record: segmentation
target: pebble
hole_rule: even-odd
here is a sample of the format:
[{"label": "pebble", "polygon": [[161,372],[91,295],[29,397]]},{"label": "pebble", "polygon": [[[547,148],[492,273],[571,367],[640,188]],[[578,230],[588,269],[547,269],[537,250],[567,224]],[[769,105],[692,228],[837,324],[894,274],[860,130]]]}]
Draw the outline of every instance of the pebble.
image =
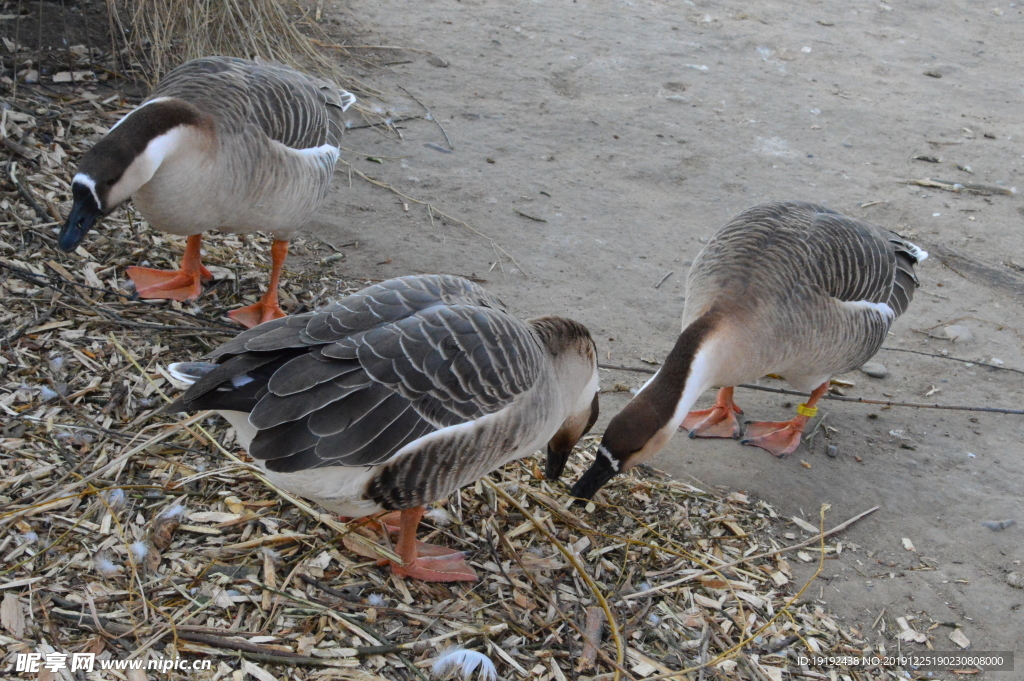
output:
[{"label": "pebble", "polygon": [[860,370],[867,375],[874,378],[883,378],[887,375],[888,371],[886,366],[880,363],[869,362],[860,367]]},{"label": "pebble", "polygon": [[1008,520],[994,521],[982,521],[981,524],[990,530],[998,532],[1006,529],[1016,524],[1015,519],[1006,519]]},{"label": "pebble", "polygon": [[826,449],[826,454],[830,457],[835,459],[838,455],[838,447],[835,445],[829,445]]},{"label": "pebble", "polygon": [[1016,572],[1011,572],[1006,575],[1006,582],[1011,586],[1024,589],[1024,575]]},{"label": "pebble", "polygon": [[973,335],[968,327],[960,325],[952,325],[944,327],[944,332],[953,342],[958,343],[967,342],[973,340]]}]

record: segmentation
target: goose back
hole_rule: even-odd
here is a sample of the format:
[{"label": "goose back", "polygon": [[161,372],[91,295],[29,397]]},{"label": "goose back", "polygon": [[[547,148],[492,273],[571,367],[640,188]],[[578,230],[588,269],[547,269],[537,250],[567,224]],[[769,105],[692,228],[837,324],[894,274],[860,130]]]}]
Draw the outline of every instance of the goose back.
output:
[{"label": "goose back", "polygon": [[871,357],[879,348],[892,321],[906,310],[918,285],[914,265],[928,255],[889,230],[818,205],[798,201],[760,205],[741,213],[714,235],[695,260],[688,276],[683,328],[714,307],[726,313],[724,318],[749,365],[736,365],[737,373],[745,374],[738,382],[768,373],[815,378],[851,370]]},{"label": "goose back", "polygon": [[208,57],[189,61],[173,70],[156,87],[146,102],[164,98],[176,98],[188,102],[201,112],[214,118],[222,134],[236,135],[246,134],[253,128],[270,139],[293,149],[308,149],[326,145],[337,146],[345,125],[341,115],[351,102],[335,84],[282,65],[228,57]]},{"label": "goose back", "polygon": [[[181,410],[214,409],[248,412],[248,423],[255,432],[248,450],[269,472],[308,478],[314,469],[326,469],[324,476],[349,476],[340,468],[381,467],[368,481],[365,497],[384,509],[410,508],[444,496],[509,461],[537,449],[553,435],[587,382],[564,386],[564,376],[554,370],[543,333],[510,315],[496,297],[465,279],[440,275],[403,277],[371,287],[317,311],[265,323],[234,338],[212,354],[218,365],[197,381],[171,408]],[[585,380],[596,370],[585,366]]]}]

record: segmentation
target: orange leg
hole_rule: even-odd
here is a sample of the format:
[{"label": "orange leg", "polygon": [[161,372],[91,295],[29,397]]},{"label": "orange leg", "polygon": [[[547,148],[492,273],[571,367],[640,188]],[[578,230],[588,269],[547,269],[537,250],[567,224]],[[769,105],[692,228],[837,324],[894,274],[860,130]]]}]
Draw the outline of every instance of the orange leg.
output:
[{"label": "orange leg", "polygon": [[278,290],[281,271],[288,253],[288,240],[274,240],[271,250],[272,258],[272,270],[269,285],[262,298],[257,303],[231,311],[228,316],[249,329],[263,323],[286,316],[284,311],[280,307],[278,301]]},{"label": "orange leg", "polygon": [[200,249],[202,235],[193,235],[188,237],[185,251],[180,269],[176,271],[168,271],[132,266],[127,269],[127,273],[134,283],[139,297],[145,299],[166,299],[185,301],[197,298],[202,292],[202,282],[212,280],[213,276],[201,263]]},{"label": "orange leg", "polygon": [[709,409],[691,411],[683,421],[682,427],[688,431],[691,438],[701,437],[706,438],[723,438],[730,437],[737,440],[741,433],[741,427],[735,415],[744,413],[733,401],[734,387],[726,387],[719,390],[714,406]]},{"label": "orange leg", "polygon": [[808,402],[798,407],[798,415],[789,421],[781,422],[752,422],[748,423],[744,439],[741,444],[760,447],[780,458],[795,451],[800,443],[802,434],[809,419],[815,415],[817,410],[815,404],[827,390],[830,382],[826,381],[812,392]]},{"label": "orange leg", "polygon": [[[402,564],[391,562],[391,567],[394,574],[400,577],[409,577],[423,581],[438,582],[467,581],[476,581],[478,578],[474,570],[466,563],[464,555],[458,551],[416,540],[416,531],[425,511],[424,506],[401,511],[398,531],[399,537],[396,548],[398,554],[402,559]],[[346,547],[361,555],[372,558],[377,558],[377,553],[352,541],[345,541]],[[389,514],[375,519],[383,524],[386,531],[393,531],[394,514]]]}]

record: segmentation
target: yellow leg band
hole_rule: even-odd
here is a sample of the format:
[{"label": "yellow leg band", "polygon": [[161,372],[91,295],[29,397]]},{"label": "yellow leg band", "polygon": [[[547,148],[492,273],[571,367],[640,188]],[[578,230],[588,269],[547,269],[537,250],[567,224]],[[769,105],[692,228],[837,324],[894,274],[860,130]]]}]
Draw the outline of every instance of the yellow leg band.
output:
[{"label": "yellow leg band", "polygon": [[818,407],[810,407],[805,403],[801,403],[795,408],[798,414],[809,418],[813,418],[817,415]]}]

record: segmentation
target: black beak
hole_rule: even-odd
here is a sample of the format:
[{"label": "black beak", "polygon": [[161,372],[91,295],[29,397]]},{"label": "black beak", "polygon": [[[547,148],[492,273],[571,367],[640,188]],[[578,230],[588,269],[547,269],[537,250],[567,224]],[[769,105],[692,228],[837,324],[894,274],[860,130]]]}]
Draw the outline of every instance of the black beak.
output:
[{"label": "black beak", "polygon": [[593,464],[572,488],[571,495],[581,499],[591,499],[595,493],[609,481],[617,472],[606,456],[599,452]]},{"label": "black beak", "polygon": [[95,200],[90,193],[80,194],[76,193],[72,209],[66,222],[60,231],[58,243],[59,248],[66,253],[74,250],[97,221],[104,214],[96,205]]},{"label": "black beak", "polygon": [[565,452],[557,452],[549,445],[547,448],[547,455],[545,473],[546,480],[557,480],[562,476],[566,463],[573,449]]}]

